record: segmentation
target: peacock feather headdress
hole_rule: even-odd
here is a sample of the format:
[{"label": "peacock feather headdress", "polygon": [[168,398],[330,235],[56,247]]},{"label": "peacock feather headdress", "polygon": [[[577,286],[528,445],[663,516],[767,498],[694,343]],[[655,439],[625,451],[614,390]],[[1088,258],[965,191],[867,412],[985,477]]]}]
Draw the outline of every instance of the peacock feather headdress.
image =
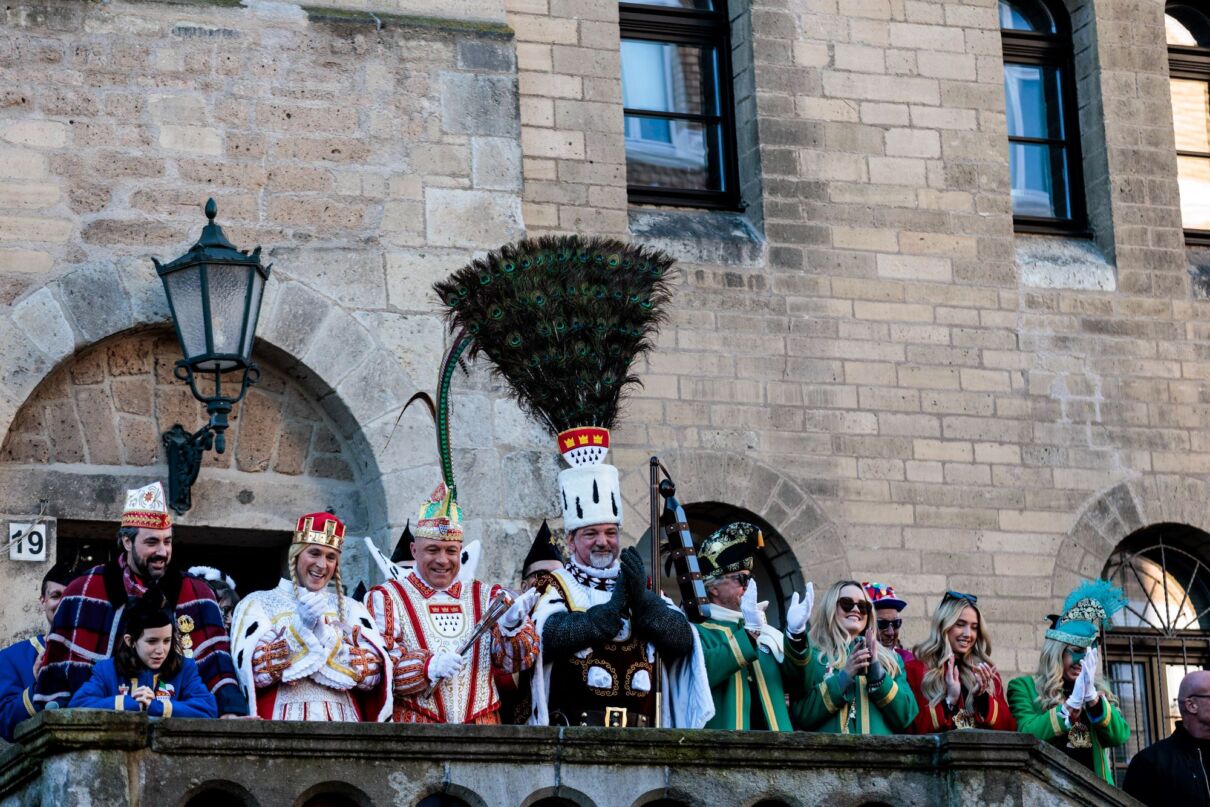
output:
[{"label": "peacock feather headdress", "polygon": [[1105,579],[1086,580],[1070,593],[1064,602],[1062,615],[1055,620],[1053,626],[1045,632],[1046,638],[1064,642],[1070,645],[1087,648],[1096,643],[1099,633],[1107,627],[1112,616],[1124,607],[1127,601],[1121,590]]},{"label": "peacock feather headdress", "polygon": [[[443,363],[437,405],[439,451],[447,483],[454,491],[448,434],[449,385],[459,360],[482,353],[490,359],[522,408],[559,438],[559,449],[573,466],[600,466],[608,448],[608,430],[615,425],[627,388],[639,381],[631,369],[635,359],[651,349],[670,296],[671,258],[658,251],[616,240],[570,236],[520,240],[471,263],[434,287],[444,306],[454,343]],[[602,476],[580,502],[578,520],[605,505]],[[620,524],[620,491],[614,490],[609,506]],[[564,485],[565,527],[570,502]]]}]

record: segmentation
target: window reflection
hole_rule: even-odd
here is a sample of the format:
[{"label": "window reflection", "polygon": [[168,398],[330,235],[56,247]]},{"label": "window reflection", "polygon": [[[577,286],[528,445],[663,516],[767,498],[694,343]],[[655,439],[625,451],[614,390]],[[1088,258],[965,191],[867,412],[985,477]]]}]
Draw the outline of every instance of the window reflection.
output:
[{"label": "window reflection", "polygon": [[[1047,7],[1039,2],[1000,0],[999,8],[1005,54],[1004,77],[1012,207],[1020,227],[1044,227],[1071,230],[1083,218],[1082,203],[1077,214],[1073,188],[1073,164],[1078,156],[1073,110],[1068,108],[1072,87],[1068,86],[1071,74],[1068,58],[1070,44],[1055,35],[1057,29],[1055,18]],[[1043,38],[1016,32],[1048,35]]]},{"label": "window reflection", "polygon": [[1171,75],[1170,85],[1178,168],[1178,183],[1180,194],[1182,221],[1188,239],[1196,243],[1205,242],[1210,234],[1210,68],[1204,56],[1210,56],[1210,19],[1196,9],[1181,5],[1169,5],[1165,19]]},{"label": "window reflection", "polygon": [[1043,33],[1056,33],[1055,24],[1048,10],[1040,4],[1029,2],[1008,2],[1000,0],[999,5],[1000,28],[1004,30],[1029,31]]},{"label": "window reflection", "polygon": [[623,39],[621,45],[622,89],[625,118],[624,132],[628,166],[628,185],[687,189],[697,191],[726,190],[721,170],[722,130],[719,106],[718,57],[716,48],[654,41]]}]

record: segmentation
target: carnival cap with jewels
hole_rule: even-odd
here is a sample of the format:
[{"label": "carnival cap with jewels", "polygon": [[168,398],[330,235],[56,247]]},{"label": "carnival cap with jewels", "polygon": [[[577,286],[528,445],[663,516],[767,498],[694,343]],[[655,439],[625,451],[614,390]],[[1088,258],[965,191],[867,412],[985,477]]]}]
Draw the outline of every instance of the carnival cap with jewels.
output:
[{"label": "carnival cap with jewels", "polygon": [[736,522],[727,525],[710,534],[703,542],[698,552],[703,579],[707,581],[717,580],[727,574],[742,571],[750,571],[753,567],[754,553],[763,547],[763,535],[759,527],[753,524],[744,522]]},{"label": "carnival cap with jewels", "polygon": [[313,544],[328,547],[338,551],[342,550],[345,537],[345,526],[335,515],[325,512],[303,515],[298,521],[295,529],[292,544]]},{"label": "carnival cap with jewels", "polygon": [[1099,633],[1108,625],[1110,618],[1127,604],[1122,590],[1105,580],[1097,579],[1085,581],[1068,595],[1064,603],[1062,616],[1050,615],[1052,627],[1046,631],[1045,637],[1078,647],[1089,648],[1095,644]]},{"label": "carnival cap with jewels", "polygon": [[120,526],[158,530],[169,529],[172,525],[172,518],[167,507],[163,488],[160,482],[156,481],[141,488],[128,490]]},{"label": "carnival cap with jewels", "polygon": [[427,501],[420,506],[415,537],[443,541],[461,542],[463,540],[462,513],[461,509],[444,483],[439,483]]},{"label": "carnival cap with jewels", "polygon": [[906,601],[897,597],[893,586],[887,585],[877,582],[863,582],[862,585],[865,590],[870,601],[875,609],[886,608],[891,608],[897,611],[902,611],[907,605]]}]

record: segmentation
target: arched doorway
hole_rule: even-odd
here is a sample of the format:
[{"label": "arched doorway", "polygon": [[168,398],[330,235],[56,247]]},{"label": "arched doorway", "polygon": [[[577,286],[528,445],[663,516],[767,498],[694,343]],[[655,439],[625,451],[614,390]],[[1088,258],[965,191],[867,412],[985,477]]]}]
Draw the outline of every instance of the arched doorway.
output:
[{"label": "arched doorway", "polygon": [[1103,577],[1121,587],[1129,602],[1113,619],[1104,641],[1109,683],[1120,700],[1121,711],[1133,729],[1128,745],[1115,750],[1115,766],[1123,771],[1133,753],[1170,734],[1177,719],[1176,694],[1181,679],[1192,670],[1210,668],[1210,550],[1210,534],[1185,524],[1162,523],[1138,530],[1122,541],[1105,564]]},{"label": "arched doorway", "polygon": [[[64,559],[85,566],[110,559],[116,551],[115,535],[125,490],[166,476],[160,435],[175,423],[195,431],[206,417],[203,408],[171,373],[180,351],[173,336],[161,328],[124,332],[79,351],[46,377],[23,404],[0,445],[0,499],[29,512],[39,500],[47,501],[46,514],[57,519],[57,535],[45,565]],[[196,564],[216,567],[235,578],[240,595],[277,584],[295,519],[304,513],[332,507],[357,535],[379,519],[370,494],[377,468],[362,446],[347,436],[356,430],[342,427],[292,369],[283,368],[277,351],[254,353],[263,377],[232,413],[226,453],[207,452],[193,493],[194,507],[175,524],[174,563],[184,569]],[[36,628],[19,592],[0,606],[0,641]],[[354,540],[342,557],[345,583],[352,587],[368,575],[363,544]],[[12,583],[11,575],[30,571],[22,567],[0,581]]]},{"label": "arched doorway", "polygon": [[[780,629],[784,623],[784,613],[792,592],[802,590],[805,584],[802,569],[784,537],[763,518],[743,508],[720,502],[702,502],[685,505],[685,511],[695,546],[699,546],[708,535],[721,527],[734,522],[743,521],[757,525],[762,531],[765,547],[756,556],[753,568],[753,573],[760,599],[769,601],[770,605],[766,613],[770,624]],[[680,602],[681,594],[674,577],[661,575],[663,592],[675,602]],[[646,561],[650,556],[649,530],[639,542],[638,549]]]}]

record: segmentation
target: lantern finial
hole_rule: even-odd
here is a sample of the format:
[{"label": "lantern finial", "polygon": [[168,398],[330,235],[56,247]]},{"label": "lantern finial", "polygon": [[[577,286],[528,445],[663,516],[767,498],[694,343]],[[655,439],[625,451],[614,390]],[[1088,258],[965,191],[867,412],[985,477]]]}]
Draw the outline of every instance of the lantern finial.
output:
[{"label": "lantern finial", "polygon": [[209,221],[212,225],[217,214],[217,204],[213,198],[209,198],[206,203],[204,208],[204,212]]}]

